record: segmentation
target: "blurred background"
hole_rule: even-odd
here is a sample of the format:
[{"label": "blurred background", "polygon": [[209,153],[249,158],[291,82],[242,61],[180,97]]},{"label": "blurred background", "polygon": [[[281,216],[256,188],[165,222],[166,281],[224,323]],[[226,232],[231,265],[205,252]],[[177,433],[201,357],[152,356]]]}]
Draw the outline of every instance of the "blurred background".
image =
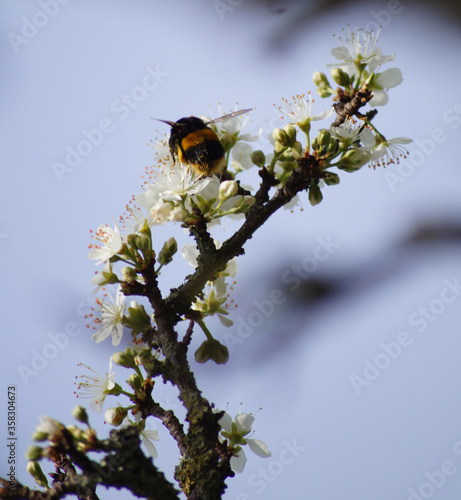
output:
[{"label": "blurred background", "polygon": [[[264,460],[249,453],[245,471],[229,481],[225,498],[235,500],[292,498],[397,500],[452,499],[461,493],[461,258],[461,172],[459,161],[461,114],[459,49],[461,42],[459,5],[448,2],[376,1],[180,1],[26,0],[0,3],[2,142],[0,249],[2,283],[2,390],[0,400],[1,476],[7,473],[6,442],[7,386],[17,387],[17,479],[32,486],[23,456],[42,414],[73,424],[75,377],[83,373],[77,364],[82,361],[104,375],[114,348],[109,341],[94,345],[85,317],[96,298],[89,282],[96,268],[87,257],[91,229],[119,218],[132,196],[140,193],[145,167],[153,165],[154,151],[151,143],[168,131],[150,117],[174,120],[190,115],[219,115],[218,102],[226,113],[235,107],[255,108],[246,131],[280,126],[272,106],[291,96],[315,90],[311,75],[334,61],[330,53],[342,28],[382,29],[379,44],[385,54],[396,53],[395,61],[384,68],[399,67],[405,82],[391,91],[389,104],[380,110],[375,123],[387,138],[411,136],[410,155],[401,164],[375,170],[365,168],[353,175],[342,173],[340,186],[325,187],[323,203],[312,208],[304,195],[301,208],[279,212],[250,240],[242,257],[232,297],[238,305],[231,315],[235,325],[228,329],[210,321],[210,328],[232,351],[228,365],[193,365],[205,396],[231,414],[257,411],[254,436],[267,442],[273,457]],[[179,456],[175,445],[161,425],[151,424],[160,433],[158,464],[171,479]],[[180,284],[191,268],[178,254],[161,279],[164,292]],[[159,248],[173,234],[181,245],[190,241],[179,227],[170,225],[154,229]],[[178,409],[175,391],[159,382],[155,396],[167,407]],[[100,499],[129,498],[126,492],[99,490]],[[111,429],[94,413],[90,419],[102,435]],[[221,240],[239,228],[237,222],[220,229]],[[78,147],[82,153],[80,160],[65,157]],[[316,97],[318,113],[330,104]],[[89,136],[96,138],[86,151],[82,143]],[[119,368],[116,379],[122,381],[128,376]],[[196,346],[203,340],[197,330]]]}]

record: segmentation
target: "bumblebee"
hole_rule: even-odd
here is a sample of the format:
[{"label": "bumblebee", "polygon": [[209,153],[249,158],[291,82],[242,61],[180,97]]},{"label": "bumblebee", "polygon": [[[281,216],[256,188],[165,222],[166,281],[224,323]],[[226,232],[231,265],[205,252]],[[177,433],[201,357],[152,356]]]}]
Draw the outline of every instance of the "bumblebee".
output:
[{"label": "bumblebee", "polygon": [[193,116],[181,118],[176,122],[164,120],[158,120],[169,125],[172,127],[169,143],[169,146],[174,165],[176,156],[180,162],[189,165],[198,175],[211,176],[222,171],[226,165],[225,150],[218,136],[214,130],[207,125],[218,122],[225,121],[229,119],[251,111],[252,108],[234,112],[213,120],[206,122],[199,118]]}]

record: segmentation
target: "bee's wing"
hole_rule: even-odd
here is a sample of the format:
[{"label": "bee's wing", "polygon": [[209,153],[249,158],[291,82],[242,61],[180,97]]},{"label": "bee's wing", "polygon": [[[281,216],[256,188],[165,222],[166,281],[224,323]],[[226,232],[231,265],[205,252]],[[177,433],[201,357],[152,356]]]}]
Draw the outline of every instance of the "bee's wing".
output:
[{"label": "bee's wing", "polygon": [[253,110],[253,108],[248,108],[250,109],[246,109],[233,112],[225,115],[216,119],[207,122],[207,124],[212,123],[224,121],[238,116],[249,112]]}]

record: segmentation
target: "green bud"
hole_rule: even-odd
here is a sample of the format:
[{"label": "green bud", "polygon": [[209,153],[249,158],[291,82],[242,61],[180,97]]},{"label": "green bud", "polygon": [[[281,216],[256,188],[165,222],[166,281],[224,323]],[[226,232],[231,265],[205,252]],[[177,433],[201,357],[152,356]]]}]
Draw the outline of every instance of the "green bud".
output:
[{"label": "green bud", "polygon": [[228,362],[229,356],[228,348],[215,339],[207,339],[200,346],[195,353],[195,360],[199,363],[204,363],[210,359],[212,359],[215,363],[220,364],[224,364]]},{"label": "green bud", "polygon": [[279,163],[289,162],[293,162],[295,159],[293,152],[290,147],[290,149],[288,149],[281,155],[280,156],[278,160]]},{"label": "green bud", "polygon": [[371,154],[370,152],[365,151],[358,149],[350,149],[344,153],[338,161],[337,168],[351,173],[357,171],[370,160]]},{"label": "green bud", "polygon": [[285,133],[286,132],[288,139],[290,147],[291,146],[295,143],[296,139],[296,134],[297,132],[295,127],[291,124],[287,124],[284,128]]},{"label": "green bud", "polygon": [[127,236],[127,241],[128,245],[136,249],[137,249],[137,245],[136,244],[138,236],[137,234],[133,233],[132,233]]},{"label": "green bud", "polygon": [[273,139],[282,146],[285,147],[289,146],[290,142],[287,134],[286,131],[280,128],[275,128],[272,134],[273,135]]},{"label": "green bud", "polygon": [[115,364],[126,368],[135,368],[136,364],[134,360],[134,356],[132,351],[132,349],[127,349],[128,352],[119,351],[114,353],[112,356],[112,359]]},{"label": "green bud", "polygon": [[266,160],[265,154],[264,154],[261,150],[253,151],[253,152],[251,156],[251,159],[254,164],[260,168],[262,168],[265,166]]},{"label": "green bud", "polygon": [[160,252],[158,257],[158,261],[161,265],[165,265],[171,262],[175,253],[177,252],[177,243],[174,237],[169,238],[163,246],[162,250]]},{"label": "green bud", "polygon": [[25,454],[26,459],[29,460],[34,461],[39,460],[42,458],[44,449],[38,446],[30,446],[27,450]]},{"label": "green bud", "polygon": [[137,248],[142,251],[145,252],[149,251],[151,247],[151,239],[147,236],[144,234],[139,234],[136,239],[136,248]]},{"label": "green bud", "polygon": [[83,406],[79,405],[75,406],[72,412],[72,416],[78,421],[85,424],[89,425],[88,415],[85,408]]},{"label": "green bud", "polygon": [[152,359],[153,355],[151,349],[147,348],[145,349],[144,349],[135,356],[134,360],[137,366],[146,366]]},{"label": "green bud", "polygon": [[312,140],[311,146],[314,151],[319,151],[321,149],[321,145],[319,141],[318,137],[317,137]]},{"label": "green bud", "polygon": [[331,87],[327,77],[324,73],[317,71],[313,73],[313,81],[316,86],[321,87]]},{"label": "green bud", "polygon": [[317,92],[321,98],[325,98],[330,96],[334,94],[336,92],[331,88],[324,88],[318,87],[317,90]]},{"label": "green bud", "polygon": [[32,433],[32,439],[33,441],[42,442],[48,440],[48,433],[43,431],[37,431]]},{"label": "green bud", "polygon": [[113,284],[121,282],[120,281],[118,277],[115,273],[112,272],[102,271],[102,275],[104,279],[100,282],[97,283],[101,286],[109,284]]},{"label": "green bud", "polygon": [[319,142],[323,147],[328,147],[331,138],[330,134],[331,133],[327,130],[324,129],[320,131],[318,136]]},{"label": "green bud", "polygon": [[338,141],[334,140],[330,140],[330,142],[328,145],[326,153],[334,154],[337,152],[338,148]]},{"label": "green bud", "polygon": [[[128,315],[124,316],[122,321],[123,325],[132,330],[132,335],[135,336],[138,334],[148,330],[152,328],[150,317],[145,310],[143,305],[139,304],[132,300],[129,308],[128,306]],[[133,350],[133,359],[136,355],[136,352]],[[127,348],[124,352],[128,352]]]},{"label": "green bud", "polygon": [[322,129],[319,133],[317,137],[313,140],[312,144],[312,148],[317,151],[324,152],[329,145],[330,141],[330,134],[328,130]]},{"label": "green bud", "polygon": [[317,183],[312,183],[310,187],[309,188],[309,194],[308,192],[309,202],[310,202],[312,206],[314,206],[318,204],[322,201],[323,197],[323,196],[319,187]]},{"label": "green bud", "polygon": [[287,148],[288,147],[279,142],[276,142],[274,146],[274,152],[277,156],[278,155],[284,152]]},{"label": "green bud", "polygon": [[205,214],[209,212],[212,208],[213,203],[217,200],[214,198],[207,200],[203,198],[200,194],[196,194],[195,197],[196,203],[201,212]]},{"label": "green bud", "polygon": [[303,151],[303,146],[300,141],[296,141],[293,146],[292,148],[301,156]]},{"label": "green bud", "polygon": [[330,83],[327,78],[325,74],[320,72],[315,72],[313,76],[313,80],[317,88],[317,93],[323,98],[328,97],[334,94],[335,92],[331,87]]},{"label": "green bud", "polygon": [[351,81],[349,75],[344,71],[340,68],[333,68],[331,71],[331,75],[334,81],[339,85],[346,88],[350,86]]},{"label": "green bud", "polygon": [[338,175],[335,173],[327,171],[324,172],[325,175],[324,180],[326,185],[336,185],[340,183],[340,179]]},{"label": "green bud", "polygon": [[68,427],[67,425],[67,429],[75,440],[80,441],[87,441],[87,436],[85,432],[81,429],[79,428],[74,425],[69,425]]},{"label": "green bud", "polygon": [[32,476],[38,485],[43,487],[48,488],[48,483],[47,479],[40,466],[38,462],[33,460],[28,462],[26,469],[28,473]]},{"label": "green bud", "polygon": [[143,380],[136,374],[132,374],[127,381],[128,384],[136,393],[141,392]]}]

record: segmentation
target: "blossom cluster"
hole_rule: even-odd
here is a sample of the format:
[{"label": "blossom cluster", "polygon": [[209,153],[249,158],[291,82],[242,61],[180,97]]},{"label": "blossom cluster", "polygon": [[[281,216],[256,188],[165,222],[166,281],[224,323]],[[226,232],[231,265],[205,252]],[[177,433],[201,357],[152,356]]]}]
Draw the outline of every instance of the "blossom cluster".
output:
[{"label": "blossom cluster", "polygon": [[[341,172],[354,173],[367,164],[373,168],[399,162],[407,153],[405,147],[411,140],[404,137],[387,139],[372,122],[378,107],[388,103],[388,90],[403,82],[401,70],[394,68],[382,70],[383,66],[394,60],[396,55],[384,55],[378,44],[379,32],[349,31],[338,47],[332,49],[331,80],[323,72],[314,72],[313,80],[320,98],[332,97],[333,105],[315,115],[315,101],[310,92],[286,99],[276,108],[285,125],[271,130],[268,138],[271,150],[265,152],[254,147],[263,132],[243,132],[250,116],[235,113],[228,120],[215,122],[206,117],[201,117],[216,133],[224,148],[226,164],[223,175],[204,176],[172,157],[167,136],[155,143],[156,167],[150,171],[142,190],[127,207],[128,215],[112,225],[101,225],[94,234],[89,257],[104,267],[91,281],[102,295],[97,300],[99,314],[95,316],[93,340],[100,343],[111,336],[113,346],[120,345],[124,330],[131,329],[134,345],[111,356],[108,374],[102,376],[82,364],[87,371],[78,382],[77,397],[88,398],[91,409],[100,413],[107,397],[126,397],[130,402],[109,408],[105,413],[106,422],[114,426],[137,426],[149,455],[157,457],[154,441],[158,440],[157,431],[148,429],[139,409],[153,389],[147,365],[159,368],[165,359],[155,342],[145,343],[145,338],[153,338],[156,326],[155,313],[148,313],[143,305],[136,301],[126,302],[124,289],[139,290],[151,280],[157,280],[164,266],[172,262],[179,247],[174,236],[158,246],[155,236],[157,226],[180,224],[197,241],[184,245],[180,254],[198,272],[201,260],[200,239],[205,234],[207,243],[217,252],[222,245],[209,234],[226,218],[245,219],[256,213],[269,195],[289,185],[288,208],[296,204],[300,190],[307,190],[310,203],[314,206],[323,200],[322,187],[339,184]],[[212,335],[204,321],[215,315],[224,327],[232,326],[230,311],[233,307],[229,297],[237,271],[235,257],[208,281],[190,304],[189,312],[179,319],[192,321],[201,327],[206,339],[195,352],[195,360],[200,363],[212,360],[218,364],[226,363],[229,357],[228,349]],[[264,442],[250,437],[255,416],[241,412],[232,419],[227,412],[220,412],[221,443],[226,443],[231,451],[230,465],[235,472],[243,470],[246,458],[242,447],[246,445],[260,457],[271,455]],[[263,197],[240,181],[249,168],[257,168],[262,178],[272,178]],[[72,427],[68,428],[83,450],[89,449],[93,434],[84,410],[80,408],[75,417],[89,427],[84,431]],[[35,436],[37,440],[53,440],[64,432],[64,425],[44,417]],[[30,452],[30,471],[41,485],[46,484],[36,462],[46,452],[36,447]],[[114,364],[132,370],[125,389],[115,381]],[[293,193],[293,179],[300,179],[308,182]],[[115,296],[106,290],[107,285],[117,285]],[[366,112],[362,109],[367,103],[372,108]]]}]

